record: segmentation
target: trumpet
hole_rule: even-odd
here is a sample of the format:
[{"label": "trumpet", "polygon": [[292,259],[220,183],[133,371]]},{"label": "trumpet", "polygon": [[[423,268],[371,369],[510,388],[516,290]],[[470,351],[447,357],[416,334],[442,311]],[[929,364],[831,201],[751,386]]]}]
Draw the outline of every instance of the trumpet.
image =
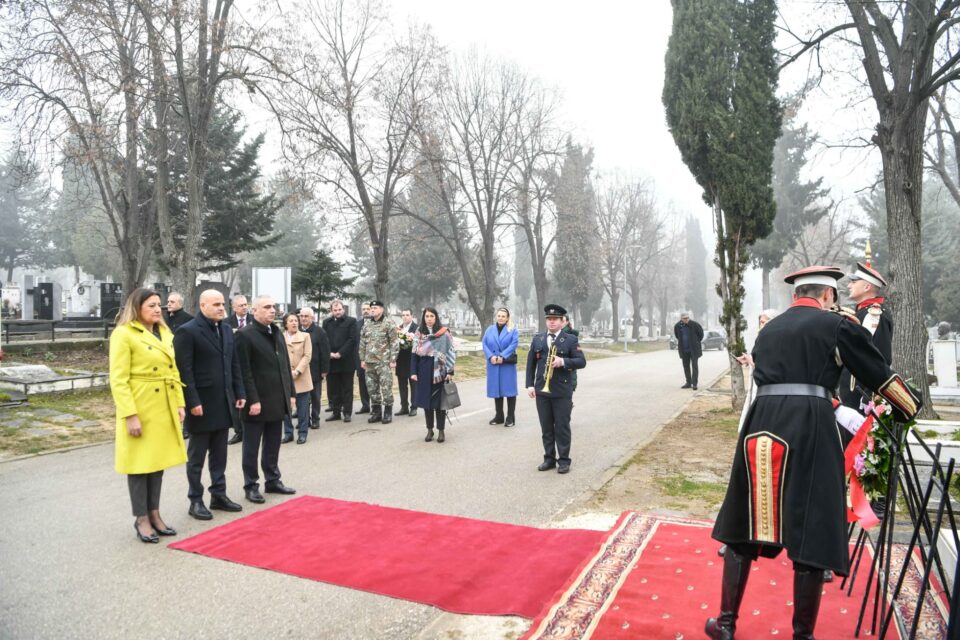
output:
[{"label": "trumpet", "polygon": [[551,393],[550,384],[554,370],[553,363],[556,357],[557,349],[556,345],[553,345],[550,350],[545,364],[544,385],[540,392],[547,394]]}]

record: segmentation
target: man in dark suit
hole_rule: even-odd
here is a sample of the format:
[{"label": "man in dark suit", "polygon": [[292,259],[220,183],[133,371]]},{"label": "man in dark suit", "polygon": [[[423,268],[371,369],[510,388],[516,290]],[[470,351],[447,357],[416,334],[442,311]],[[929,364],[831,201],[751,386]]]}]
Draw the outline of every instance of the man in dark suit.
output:
[{"label": "man in dark suit", "polygon": [[181,294],[177,292],[172,292],[168,295],[167,306],[166,323],[174,334],[176,330],[194,318],[183,309],[183,298]]},{"label": "man in dark suit", "polygon": [[310,366],[313,383],[313,388],[310,394],[310,428],[318,430],[321,408],[321,397],[322,383],[329,371],[330,361],[330,350],[329,341],[325,332],[315,321],[315,315],[313,309],[309,307],[303,307],[298,314],[301,330],[311,335],[312,353]]},{"label": "man in dark suit", "polygon": [[174,335],[174,345],[177,365],[183,385],[187,411],[185,426],[191,435],[188,446],[187,476],[189,485],[188,498],[190,502],[189,515],[200,520],[210,520],[213,516],[203,503],[202,469],[209,452],[210,494],[210,508],[233,512],[241,511],[242,507],[227,497],[225,474],[227,455],[227,439],[229,427],[238,421],[237,411],[245,406],[245,393],[233,333],[223,321],[226,314],[223,294],[213,289],[202,291],[199,300],[200,314],[185,324]]},{"label": "man in dark suit", "polygon": [[689,313],[683,312],[680,320],[674,327],[674,333],[677,340],[679,354],[682,360],[686,383],[680,388],[688,388],[697,389],[698,381],[698,361],[702,354],[702,341],[704,333],[700,324],[690,319]]},{"label": "man in dark suit", "polygon": [[[893,326],[892,314],[881,291],[887,284],[885,279],[870,263],[869,259],[864,263],[857,263],[857,270],[848,276],[849,280],[847,285],[849,297],[856,306],[855,314],[861,325],[871,333],[873,343],[881,353],[888,365],[892,365],[892,348]],[[846,367],[841,374],[839,392],[841,403],[859,412],[862,404],[867,404],[872,396],[857,385],[856,379]],[[853,438],[846,430],[842,430],[845,445]]]},{"label": "man in dark suit", "polygon": [[[259,491],[258,456],[264,475],[266,493],[293,494],[295,490],[283,484],[278,464],[284,418],[292,415],[295,405],[295,394],[286,344],[280,328],[273,324],[276,314],[275,301],[269,296],[258,296],[253,303],[254,322],[238,331],[238,353],[248,402],[244,409],[243,470],[245,483],[244,487],[247,500],[256,503],[266,502]],[[260,452],[261,442],[263,446],[262,457]]]},{"label": "man in dark suit", "polygon": [[353,382],[356,374],[357,350],[359,333],[356,319],[346,315],[346,310],[342,301],[336,300],[331,303],[331,315],[323,321],[322,326],[327,335],[330,346],[330,367],[328,377],[328,400],[332,408],[332,414],[325,421],[342,420],[350,423],[353,410]]},{"label": "man in dark suit", "polygon": [[247,297],[241,294],[233,296],[231,303],[232,313],[227,317],[226,321],[232,328],[235,332],[254,321],[253,315],[248,312],[249,307]]},{"label": "man in dark suit", "polygon": [[[253,315],[248,312],[248,302],[246,297],[241,294],[233,296],[231,303],[232,313],[227,317],[226,322],[232,329],[235,332],[254,321]],[[238,417],[234,429],[234,435],[228,442],[228,444],[235,444],[242,441],[243,435],[243,422],[242,417]]]},{"label": "man in dark suit", "polygon": [[[526,370],[526,387],[531,398],[535,398],[541,428],[544,458],[537,470],[544,471],[556,468],[560,474],[568,474],[571,464],[570,452],[571,444],[570,418],[572,406],[573,384],[573,372],[586,366],[586,359],[579,345],[577,336],[562,331],[563,317],[568,312],[560,305],[552,304],[544,308],[547,331],[534,335],[528,355]],[[552,369],[549,389],[546,388],[546,374]]]},{"label": "man in dark suit", "polygon": [[[361,403],[361,407],[356,414],[365,414],[370,412],[370,399],[366,379],[366,371],[362,368],[358,354],[355,358],[355,364],[357,377],[359,384],[359,392]],[[359,346],[359,336],[361,335],[364,324],[371,314],[370,303],[364,302],[361,307],[361,317],[357,323],[357,354]]]},{"label": "man in dark suit", "polygon": [[393,415],[399,416],[403,415],[416,416],[417,408],[410,406],[409,399],[415,396],[417,382],[410,379],[411,371],[410,372],[412,341],[408,344],[403,340],[403,336],[413,336],[418,328],[418,324],[414,321],[411,309],[403,309],[401,313],[402,321],[398,328],[398,332],[401,338],[395,372],[398,381],[401,409]]}]

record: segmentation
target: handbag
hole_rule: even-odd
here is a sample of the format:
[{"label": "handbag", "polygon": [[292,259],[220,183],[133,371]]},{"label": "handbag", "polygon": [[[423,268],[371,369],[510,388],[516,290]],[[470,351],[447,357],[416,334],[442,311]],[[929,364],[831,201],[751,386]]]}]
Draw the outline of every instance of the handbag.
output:
[{"label": "handbag", "polygon": [[517,353],[515,352],[508,357],[504,359],[502,364],[506,364],[517,365],[518,361]]},{"label": "handbag", "polygon": [[452,382],[447,382],[441,386],[440,409],[443,410],[450,410],[461,406],[461,402],[456,384]]}]

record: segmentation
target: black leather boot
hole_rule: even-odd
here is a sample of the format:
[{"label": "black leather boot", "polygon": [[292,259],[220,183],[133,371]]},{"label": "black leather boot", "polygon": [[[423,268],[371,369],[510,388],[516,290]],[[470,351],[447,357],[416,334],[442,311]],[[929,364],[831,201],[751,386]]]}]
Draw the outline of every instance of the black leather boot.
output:
[{"label": "black leather boot", "polygon": [[504,414],[503,407],[504,401],[502,397],[494,398],[495,406],[495,417],[488,422],[492,425],[500,424],[504,424]]},{"label": "black leather boot", "polygon": [[429,409],[425,409],[425,415],[427,430],[427,435],[425,438],[425,442],[429,442],[433,440],[434,436],[434,412]]},{"label": "black leather boot", "polygon": [[823,570],[800,571],[794,570],[794,598],[793,639],[798,640],[814,640],[813,634],[817,619],[821,600],[823,579]]},{"label": "black leather boot", "polygon": [[437,442],[441,443],[445,442],[445,435],[444,431],[445,427],[446,411],[442,410],[437,410],[437,427],[438,431]]},{"label": "black leather boot", "polygon": [[368,419],[368,423],[374,423],[381,422],[382,418],[381,407],[380,405],[373,405]]},{"label": "black leather boot", "polygon": [[728,547],[724,556],[724,565],[722,582],[721,605],[721,612],[717,618],[708,618],[705,627],[705,634],[714,640],[733,640],[740,606],[749,576],[752,561]]},{"label": "black leather boot", "polygon": [[383,410],[382,423],[385,424],[391,423],[393,419],[392,405],[386,405]]},{"label": "black leather boot", "polygon": [[516,397],[507,397],[507,414],[505,423],[504,427],[509,427],[514,426],[516,422],[515,419]]}]

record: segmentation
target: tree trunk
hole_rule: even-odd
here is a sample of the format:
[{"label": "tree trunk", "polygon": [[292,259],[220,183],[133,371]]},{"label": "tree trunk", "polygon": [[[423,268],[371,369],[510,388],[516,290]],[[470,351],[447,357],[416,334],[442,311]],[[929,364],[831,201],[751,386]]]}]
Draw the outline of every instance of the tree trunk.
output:
[{"label": "tree trunk", "polygon": [[770,277],[771,269],[767,267],[762,267],[762,309],[765,310],[771,308],[770,289]]},{"label": "tree trunk", "polygon": [[615,288],[611,288],[611,294],[610,294],[612,309],[612,338],[614,342],[618,341],[620,328],[619,323],[619,294]]},{"label": "tree trunk", "polygon": [[922,310],[922,289],[921,238],[923,161],[922,151],[927,108],[917,108],[912,118],[900,120],[897,126],[888,126],[881,120],[876,139],[882,155],[887,216],[890,264],[890,295],[894,318],[893,353],[895,370],[921,392],[924,405],[920,418],[935,418],[927,377],[926,354],[927,338]]},{"label": "tree trunk", "polygon": [[720,291],[723,304],[723,311],[720,318],[728,336],[728,357],[731,379],[732,405],[735,411],[741,411],[745,397],[745,387],[742,367],[735,359],[735,354],[743,351],[743,346],[740,325],[743,291],[742,286],[742,277],[744,266],[739,250],[737,237],[728,237],[723,213],[720,204],[719,193],[714,192],[712,201],[717,240],[717,254],[720,271]]},{"label": "tree trunk", "polygon": [[[547,304],[546,299],[548,294],[549,282],[545,270],[535,269],[534,270],[534,284],[537,301],[537,309],[543,309]],[[546,331],[545,318],[542,313],[537,313],[538,321],[538,332]]]}]

